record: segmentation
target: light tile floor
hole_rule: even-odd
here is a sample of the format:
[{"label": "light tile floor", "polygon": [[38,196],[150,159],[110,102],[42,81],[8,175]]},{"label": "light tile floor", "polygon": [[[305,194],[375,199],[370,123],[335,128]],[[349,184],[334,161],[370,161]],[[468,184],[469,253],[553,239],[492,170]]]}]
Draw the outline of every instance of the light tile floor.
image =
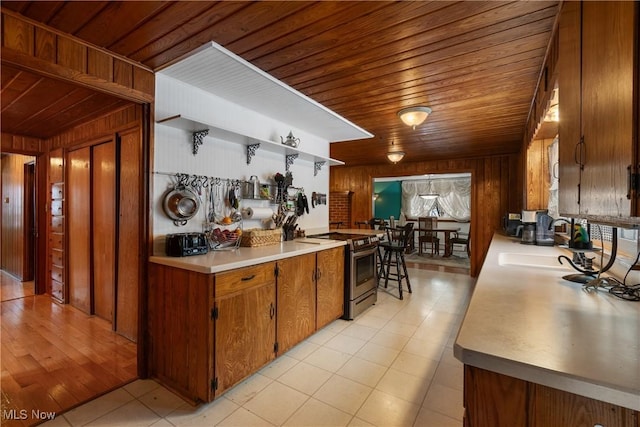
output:
[{"label": "light tile floor", "polygon": [[394,295],[397,290],[379,291],[377,304],[353,321],[335,321],[230,390],[214,402],[194,408],[152,380],[139,380],[65,413],[46,423],[46,427],[67,426],[378,426],[460,427],[462,423],[463,366],[453,355],[452,345],[476,280],[465,275],[426,270],[410,269],[413,292],[400,301]]}]

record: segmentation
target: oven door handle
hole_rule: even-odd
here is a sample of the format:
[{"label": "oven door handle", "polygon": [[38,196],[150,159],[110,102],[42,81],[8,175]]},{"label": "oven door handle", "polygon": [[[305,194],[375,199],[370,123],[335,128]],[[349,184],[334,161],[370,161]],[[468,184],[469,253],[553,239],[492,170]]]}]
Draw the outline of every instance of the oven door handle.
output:
[{"label": "oven door handle", "polygon": [[352,253],[352,255],[353,259],[356,259],[366,257],[376,253],[377,249],[377,247],[372,247],[374,248],[371,248],[361,252],[356,252]]}]

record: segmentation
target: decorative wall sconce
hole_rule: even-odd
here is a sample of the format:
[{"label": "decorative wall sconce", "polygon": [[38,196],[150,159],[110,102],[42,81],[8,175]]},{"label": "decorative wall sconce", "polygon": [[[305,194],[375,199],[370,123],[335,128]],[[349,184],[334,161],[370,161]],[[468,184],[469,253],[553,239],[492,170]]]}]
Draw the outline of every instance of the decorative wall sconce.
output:
[{"label": "decorative wall sconce", "polygon": [[378,199],[379,195],[379,193],[374,193],[372,196],[372,198],[374,201]]},{"label": "decorative wall sconce", "polygon": [[406,108],[400,110],[397,114],[400,118],[406,125],[410,126],[414,129],[425,121],[429,114],[431,114],[432,110],[431,108],[424,106],[414,106]]}]

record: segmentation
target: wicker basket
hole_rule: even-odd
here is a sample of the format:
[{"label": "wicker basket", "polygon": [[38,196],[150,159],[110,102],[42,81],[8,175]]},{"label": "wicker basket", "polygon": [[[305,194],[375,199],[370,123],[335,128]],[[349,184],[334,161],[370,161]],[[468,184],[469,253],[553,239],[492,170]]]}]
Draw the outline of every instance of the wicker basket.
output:
[{"label": "wicker basket", "polygon": [[282,230],[280,228],[271,230],[257,229],[250,229],[246,230],[242,233],[240,245],[244,247],[255,247],[279,244],[281,241]]}]

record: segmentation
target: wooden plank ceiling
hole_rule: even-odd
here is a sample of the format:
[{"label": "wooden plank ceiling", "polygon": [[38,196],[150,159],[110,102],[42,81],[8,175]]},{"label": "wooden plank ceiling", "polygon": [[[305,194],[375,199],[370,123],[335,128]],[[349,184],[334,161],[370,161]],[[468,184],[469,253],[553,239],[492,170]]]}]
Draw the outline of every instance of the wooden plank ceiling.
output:
[{"label": "wooden plank ceiling", "polygon": [[[391,145],[406,152],[405,161],[459,158],[519,152],[527,118],[560,2],[403,1],[235,2],[83,1],[5,1],[1,6],[158,70],[209,41],[213,40],[267,72],[374,134],[375,138],[331,144],[331,157],[344,161],[349,165],[384,163]],[[426,122],[414,130],[402,124],[396,114],[402,107],[425,104],[434,110]],[[15,100],[5,107],[5,93],[13,84],[3,65],[2,92],[3,132],[6,117],[19,117],[21,102]],[[26,129],[22,134],[39,136],[35,130]],[[57,92],[43,83],[42,90]]]}]

